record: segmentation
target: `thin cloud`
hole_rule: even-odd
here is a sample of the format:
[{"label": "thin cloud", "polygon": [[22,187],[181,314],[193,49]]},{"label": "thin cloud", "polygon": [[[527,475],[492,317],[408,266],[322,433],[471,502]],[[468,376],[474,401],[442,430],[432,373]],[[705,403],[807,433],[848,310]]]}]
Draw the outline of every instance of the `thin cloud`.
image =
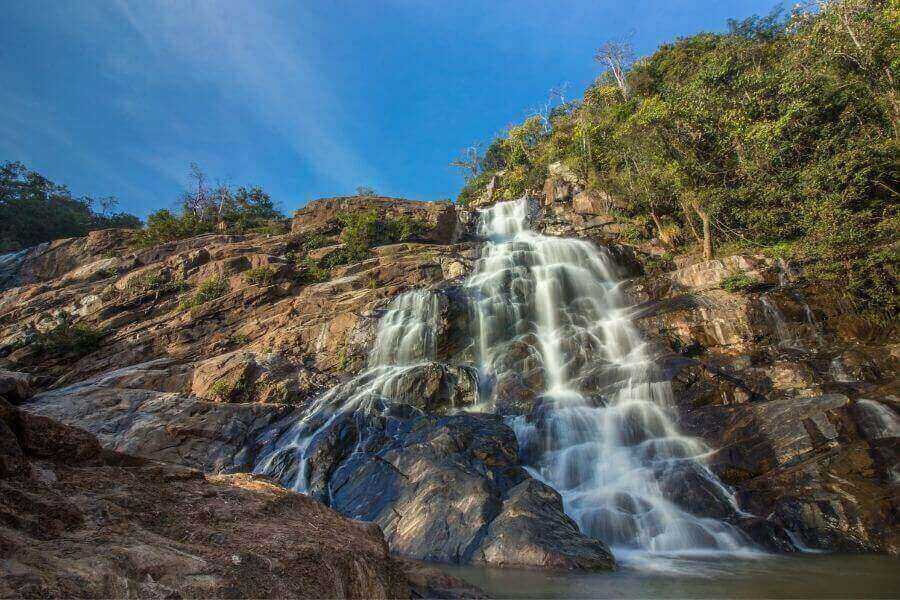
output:
[{"label": "thin cloud", "polygon": [[[250,114],[275,136],[281,137],[305,164],[320,177],[345,188],[351,182],[382,183],[376,171],[349,143],[341,125],[353,118],[342,110],[339,97],[333,93],[327,77],[310,59],[319,49],[312,15],[306,11],[297,18],[303,23],[301,35],[290,36],[278,20],[258,6],[250,3],[199,1],[195,2],[129,3],[119,0],[116,5],[121,15],[141,37],[153,56],[154,64],[143,66],[167,71],[173,77],[189,78],[214,87],[224,100]],[[133,72],[135,63],[123,57],[118,64]]]}]

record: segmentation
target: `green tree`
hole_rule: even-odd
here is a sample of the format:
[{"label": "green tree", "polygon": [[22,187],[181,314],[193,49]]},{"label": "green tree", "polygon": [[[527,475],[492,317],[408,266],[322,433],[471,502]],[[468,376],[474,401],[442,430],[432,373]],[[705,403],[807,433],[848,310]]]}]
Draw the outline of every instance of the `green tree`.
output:
[{"label": "green tree", "polygon": [[0,252],[13,251],[56,239],[83,236],[93,230],[111,228],[139,228],[142,222],[132,214],[111,212],[116,204],[115,198],[94,199],[88,196],[74,197],[66,186],[57,184],[17,162],[6,162],[0,166]]}]

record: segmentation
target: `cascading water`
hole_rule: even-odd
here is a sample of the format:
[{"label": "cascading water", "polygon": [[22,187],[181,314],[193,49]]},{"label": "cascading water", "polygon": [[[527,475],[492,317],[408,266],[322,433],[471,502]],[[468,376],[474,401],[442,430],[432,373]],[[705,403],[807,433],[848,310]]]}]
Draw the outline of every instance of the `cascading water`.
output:
[{"label": "cascading water", "polygon": [[527,228],[528,200],[499,203],[481,212],[480,233],[487,241],[476,270],[468,282],[476,318],[476,343],[483,383],[484,405],[503,411],[493,385],[507,376],[509,348],[528,346],[543,370],[543,390],[531,415],[510,418],[523,450],[530,458],[534,474],[561,492],[567,512],[585,532],[610,544],[618,556],[631,553],[663,553],[734,552],[746,547],[745,538],[735,527],[719,519],[697,516],[688,511],[690,486],[698,486],[722,506],[718,513],[738,514],[732,496],[703,463],[708,449],[701,441],[681,434],[670,416],[671,389],[648,354],[647,347],[631,321],[609,257],[587,241],[543,236]]},{"label": "cascading water", "polygon": [[438,298],[433,292],[417,290],[399,295],[379,321],[377,336],[366,369],[352,379],[333,388],[315,400],[304,412],[303,417],[291,424],[288,430],[269,442],[255,464],[254,472],[273,476],[292,489],[303,492],[308,490],[308,460],[307,451],[318,433],[325,430],[339,417],[358,410],[368,411],[379,401],[404,401],[398,395],[398,385],[403,375],[435,358],[435,332],[437,328]]}]

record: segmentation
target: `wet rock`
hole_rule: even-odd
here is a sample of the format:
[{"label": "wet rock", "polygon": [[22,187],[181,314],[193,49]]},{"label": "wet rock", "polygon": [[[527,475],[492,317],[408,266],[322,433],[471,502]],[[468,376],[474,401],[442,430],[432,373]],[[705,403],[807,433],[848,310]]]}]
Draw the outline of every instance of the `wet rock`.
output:
[{"label": "wet rock", "polygon": [[0,397],[5,399],[12,404],[18,404],[30,398],[33,392],[34,377],[27,373],[0,370]]},{"label": "wet rock", "polygon": [[[144,597],[288,597],[409,598],[412,590],[404,571],[409,567],[392,560],[380,531],[347,519],[310,499],[249,475],[205,477],[198,472],[112,453],[71,453],[73,439],[79,447],[90,446],[85,433],[8,407],[0,424],[15,419],[20,449],[15,458],[37,471],[55,476],[33,477],[28,469],[0,472],[0,595],[7,597],[123,597],[135,594]],[[414,590],[459,588],[448,578],[412,569],[415,579]],[[55,432],[37,448],[29,432],[38,430]],[[9,464],[10,447],[0,445],[0,464]]]},{"label": "wet rock", "polygon": [[682,423],[687,432],[705,438],[716,450],[710,460],[710,466],[725,483],[734,486],[742,507],[751,512],[766,517],[797,535],[803,544],[815,548],[828,548],[852,551],[898,551],[898,539],[890,525],[899,507],[894,492],[879,483],[879,478],[889,479],[896,460],[896,437],[889,443],[894,447],[881,449],[858,438],[849,399],[842,395],[832,395],[726,406],[711,405],[682,414]]},{"label": "wet rock", "polygon": [[608,548],[600,541],[580,535],[577,525],[563,511],[561,497],[555,490],[533,479],[527,479],[510,490],[502,512],[492,522],[476,557],[476,561],[498,566],[512,567],[537,566],[557,570],[608,570],[614,568],[615,562]]},{"label": "wet rock", "polygon": [[450,412],[474,405],[477,401],[477,373],[474,368],[448,365],[441,363],[429,363],[424,365],[416,366],[397,377],[392,386],[391,396],[405,399],[410,404],[426,412],[438,414]]},{"label": "wet rock", "polygon": [[900,437],[900,417],[897,412],[896,402],[882,402],[866,399],[858,399],[853,405],[853,413],[861,433],[867,439],[874,441]]},{"label": "wet rock", "polygon": [[[310,457],[309,490],[345,515],[380,525],[393,552],[428,561],[461,563],[480,562],[501,565],[525,565],[549,568],[610,568],[613,564],[603,543],[584,537],[564,513],[557,493],[531,479],[519,463],[515,435],[497,416],[468,414],[439,418],[397,405],[385,408],[380,415],[346,414],[315,436],[306,455]],[[286,468],[285,477],[291,481],[297,471]]]}]

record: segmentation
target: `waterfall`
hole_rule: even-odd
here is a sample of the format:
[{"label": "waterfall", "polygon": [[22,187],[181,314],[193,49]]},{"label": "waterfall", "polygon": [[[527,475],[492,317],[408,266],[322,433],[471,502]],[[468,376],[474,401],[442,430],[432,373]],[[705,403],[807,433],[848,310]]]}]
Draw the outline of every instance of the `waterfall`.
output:
[{"label": "waterfall", "polygon": [[404,374],[435,358],[435,335],[439,308],[437,295],[430,291],[416,290],[397,296],[379,321],[375,343],[371,351],[366,369],[348,381],[338,385],[316,399],[305,409],[301,418],[291,423],[287,431],[267,441],[256,462],[254,472],[275,477],[288,487],[301,492],[308,492],[309,450],[314,439],[340,417],[358,410],[369,411],[380,401],[403,401],[398,388]]},{"label": "waterfall", "polygon": [[[504,413],[501,383],[520,376],[521,364],[537,363],[542,373],[539,395],[530,414],[508,416],[533,473],[561,493],[566,511],[585,533],[607,542],[617,554],[733,552],[746,547],[745,536],[721,517],[739,514],[730,491],[718,481],[703,462],[709,450],[700,440],[680,434],[671,414],[672,390],[649,355],[646,344],[632,322],[611,261],[604,251],[585,241],[544,236],[528,229],[528,201],[522,199],[495,205],[480,212],[479,233],[487,240],[475,272],[467,282],[474,309],[476,348],[482,382],[483,404]],[[696,510],[718,518],[690,513],[698,497],[703,502]],[[510,353],[527,357],[510,367]]]}]

